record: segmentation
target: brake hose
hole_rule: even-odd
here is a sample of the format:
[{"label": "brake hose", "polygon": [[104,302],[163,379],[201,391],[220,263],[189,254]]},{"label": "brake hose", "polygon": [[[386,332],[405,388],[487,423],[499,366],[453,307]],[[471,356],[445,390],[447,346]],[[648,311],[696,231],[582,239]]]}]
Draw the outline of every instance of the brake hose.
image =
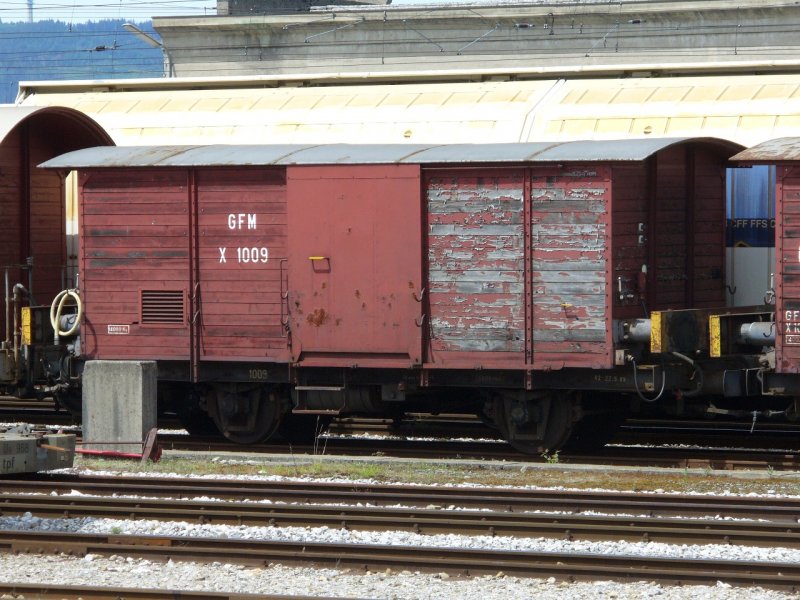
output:
[{"label": "brake hose", "polygon": [[[83,309],[78,289],[68,289],[60,292],[54,299],[51,305],[50,314],[50,321],[54,331],[55,337],[55,342],[58,343],[59,337],[68,337],[73,335],[78,330]],[[63,309],[68,298],[73,298],[77,311],[74,324],[66,331],[62,331],[60,327],[60,322]]]}]

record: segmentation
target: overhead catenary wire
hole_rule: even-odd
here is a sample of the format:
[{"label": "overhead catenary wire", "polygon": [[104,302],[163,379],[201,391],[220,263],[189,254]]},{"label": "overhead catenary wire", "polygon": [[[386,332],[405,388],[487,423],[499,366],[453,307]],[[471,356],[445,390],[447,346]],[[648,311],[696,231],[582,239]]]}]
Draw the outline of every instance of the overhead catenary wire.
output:
[{"label": "overhead catenary wire", "polygon": [[[85,15],[88,11],[92,19],[118,17],[122,8],[129,14],[140,14],[147,19],[151,18],[154,13],[166,10],[175,11],[175,15],[184,14],[193,14],[202,15],[207,13],[209,3],[201,0],[127,0],[123,3],[118,1],[109,0],[105,2],[78,2],[60,3],[43,1],[34,3],[34,18],[40,20],[61,18],[73,23],[77,15]],[[7,22],[11,18],[15,18],[21,21],[27,20],[28,10],[28,0],[6,0],[0,6],[0,19]]]}]

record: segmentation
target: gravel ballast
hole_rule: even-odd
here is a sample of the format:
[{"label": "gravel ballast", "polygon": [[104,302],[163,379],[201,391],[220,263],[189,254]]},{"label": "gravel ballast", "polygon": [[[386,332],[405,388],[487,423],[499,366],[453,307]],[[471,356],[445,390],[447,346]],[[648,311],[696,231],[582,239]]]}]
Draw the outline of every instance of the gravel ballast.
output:
[{"label": "gravel ballast", "polygon": [[[366,573],[272,565],[260,569],[216,562],[209,564],[149,561],[119,556],[88,555],[84,557],[0,554],[0,581],[12,583],[53,583],[57,584],[148,588],[152,589],[300,595],[321,595],[348,598],[479,600],[498,598],[658,598],[701,600],[743,598],[783,599],[797,596],[758,588],[735,588],[723,583],[712,586],[663,586],[652,582],[618,583],[609,581],[566,583],[550,579],[521,578],[500,573],[493,576],[460,578],[441,573],[392,572]],[[757,560],[773,562],[800,562],[800,551],[784,548],[758,548],[723,545],[677,545],[656,543],[596,542],[480,536],[436,535],[429,536],[405,532],[349,531],[331,528],[259,527],[212,525],[166,521],[132,521],[94,518],[44,519],[27,514],[20,517],[0,517],[0,528],[30,531],[64,531],[82,533],[221,537],[245,539],[377,544],[523,550],[542,552],[580,552],[733,560]],[[246,476],[248,480],[296,479],[271,476],[258,477]]]},{"label": "gravel ballast", "polygon": [[499,575],[465,579],[451,578],[444,574],[398,573],[353,574],[329,569],[292,568],[277,566],[262,568],[248,568],[220,563],[205,564],[174,562],[161,563],[122,557],[105,558],[91,555],[81,558],[61,556],[19,556],[2,554],[0,558],[0,582],[104,586],[239,593],[333,596],[347,598],[405,599],[412,600],[564,599],[626,599],[657,598],[665,600],[729,600],[741,598],[770,600],[789,599],[797,596],[755,588],[733,588],[721,583],[714,586],[669,587],[647,582],[620,584],[612,582],[571,583]]}]

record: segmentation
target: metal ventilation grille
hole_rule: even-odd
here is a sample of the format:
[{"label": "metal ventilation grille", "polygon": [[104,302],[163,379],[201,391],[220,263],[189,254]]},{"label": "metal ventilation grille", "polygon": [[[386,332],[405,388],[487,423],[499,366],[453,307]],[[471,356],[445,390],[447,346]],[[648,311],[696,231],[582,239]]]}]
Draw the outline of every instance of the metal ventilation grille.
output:
[{"label": "metal ventilation grille", "polygon": [[182,324],[185,322],[184,297],[184,291],[153,291],[143,290],[141,296],[142,324]]}]

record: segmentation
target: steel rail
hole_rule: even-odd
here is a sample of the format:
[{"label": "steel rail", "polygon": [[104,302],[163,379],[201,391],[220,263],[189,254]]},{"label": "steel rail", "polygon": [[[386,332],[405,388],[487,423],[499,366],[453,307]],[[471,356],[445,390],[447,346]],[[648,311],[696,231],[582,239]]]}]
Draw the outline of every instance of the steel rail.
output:
[{"label": "steel rail", "polygon": [[55,429],[59,426],[71,426],[75,423],[74,419],[69,413],[48,408],[35,408],[17,408],[12,410],[0,408],[0,422],[25,423],[32,423],[38,425],[45,425],[50,426]]},{"label": "steel rail", "polygon": [[534,537],[593,541],[614,540],[693,544],[714,544],[800,548],[800,525],[746,521],[699,520],[550,514],[365,507],[361,506],[268,505],[251,503],[164,499],[13,495],[3,493],[0,497],[0,516],[30,514],[46,518],[73,518],[84,517],[139,520],[182,521],[210,524],[287,527],[324,527],[350,530],[405,531],[429,535],[435,534]]},{"label": "steel rail", "polygon": [[115,494],[128,492],[135,495],[180,498],[211,496],[222,499],[251,500],[268,500],[290,503],[351,503],[368,502],[373,505],[401,505],[421,507],[442,506],[446,507],[502,509],[509,512],[543,510],[579,513],[587,511],[633,514],[664,517],[677,516],[720,516],[800,523],[800,498],[751,496],[689,495],[679,494],[532,489],[509,487],[457,487],[391,484],[297,482],[293,481],[263,481],[239,479],[219,479],[144,477],[115,477],[111,480],[100,476],[80,475],[40,474],[22,479],[3,479],[3,489],[7,492],[62,493],[74,490],[89,494]]},{"label": "steel rail", "polygon": [[[726,431],[735,430],[741,432],[750,432],[752,425],[751,419],[728,419],[724,418],[718,419],[696,418],[648,418],[632,416],[624,421],[620,428],[636,430],[693,430],[708,431],[719,430]],[[782,432],[800,434],[800,423],[787,421],[773,421],[765,418],[758,421],[754,429],[754,433]]]},{"label": "steel rail", "polygon": [[153,589],[101,586],[72,586],[56,584],[36,584],[8,583],[0,582],[0,593],[5,598],[35,598],[41,600],[62,600],[66,598],[81,598],[85,600],[166,600],[171,598],[185,600],[334,600],[333,597],[324,598],[317,596],[274,595],[201,591],[178,589]]},{"label": "steel rail", "polygon": [[261,566],[275,564],[318,566],[355,569],[363,571],[384,571],[388,568],[426,572],[445,572],[470,576],[502,573],[528,577],[553,577],[570,581],[597,579],[627,581],[645,580],[671,584],[715,585],[718,581],[738,586],[753,586],[794,591],[800,588],[800,565],[762,561],[690,560],[682,558],[666,558],[610,555],[595,553],[567,553],[478,550],[408,546],[385,546],[361,544],[331,544],[304,542],[285,542],[158,536],[98,535],[68,533],[7,531],[0,529],[0,551],[20,553],[87,555],[125,555],[156,560],[219,561],[222,556],[226,562]]},{"label": "steel rail", "polygon": [[797,452],[800,448],[798,432],[776,431],[772,433],[760,432],[750,433],[746,430],[739,432],[723,432],[719,430],[694,431],[684,430],[669,431],[645,430],[624,430],[618,432],[610,443],[616,445],[678,445],[723,447],[728,450],[745,451],[750,451],[754,448],[770,448],[779,447],[784,451]]},{"label": "steel rail", "polygon": [[43,399],[31,398],[21,398],[13,396],[4,396],[0,395],[0,408],[5,409],[28,408],[40,408],[52,410],[55,410],[56,405],[52,398]]}]

